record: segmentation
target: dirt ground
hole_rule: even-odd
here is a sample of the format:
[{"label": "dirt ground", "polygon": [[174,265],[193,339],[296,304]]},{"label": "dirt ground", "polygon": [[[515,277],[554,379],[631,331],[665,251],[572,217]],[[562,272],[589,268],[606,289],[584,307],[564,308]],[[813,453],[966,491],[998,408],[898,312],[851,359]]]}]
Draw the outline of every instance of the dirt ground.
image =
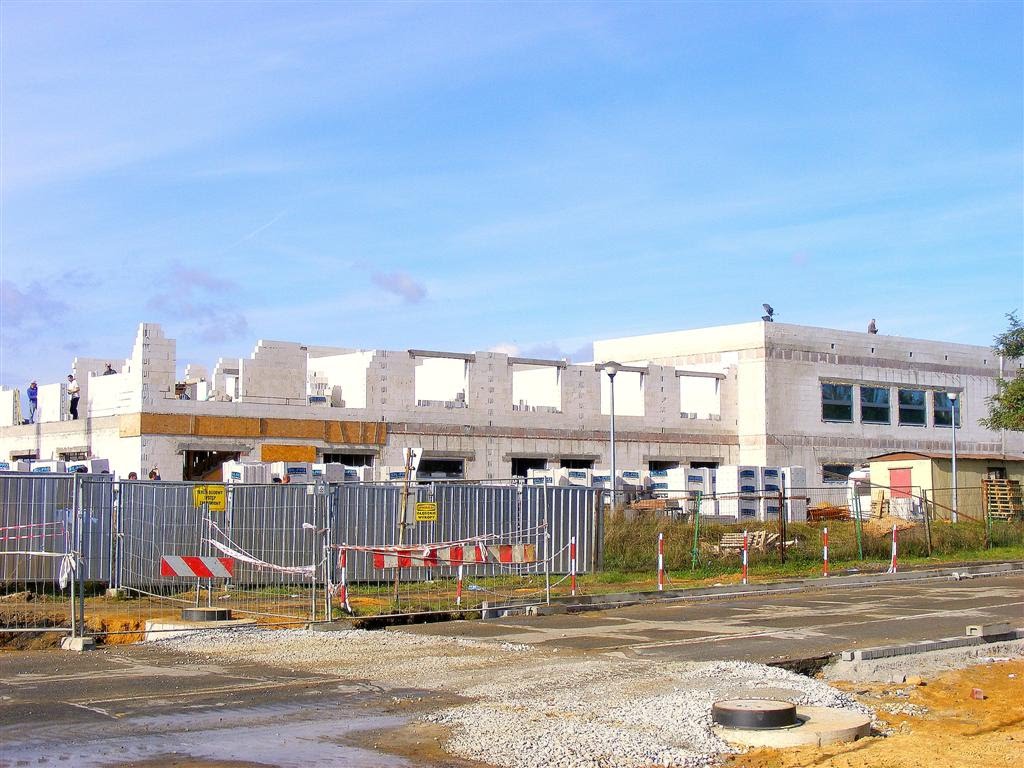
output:
[{"label": "dirt ground", "polygon": [[[921,768],[929,765],[947,768],[1002,768],[1021,765],[1024,760],[1024,661],[1015,660],[987,664],[949,672],[917,684],[832,684],[853,694],[876,712],[886,732],[851,743],[823,748],[804,748],[785,750],[760,749],[728,760],[725,764],[728,768],[809,768],[813,766],[828,766],[832,768]],[[980,689],[983,699],[971,698],[972,689]]]}]

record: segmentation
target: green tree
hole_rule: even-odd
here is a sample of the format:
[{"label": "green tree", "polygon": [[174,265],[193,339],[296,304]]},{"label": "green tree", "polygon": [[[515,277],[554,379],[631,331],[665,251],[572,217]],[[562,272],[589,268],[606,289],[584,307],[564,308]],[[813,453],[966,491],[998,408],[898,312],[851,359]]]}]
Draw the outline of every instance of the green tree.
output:
[{"label": "green tree", "polygon": [[[989,417],[979,421],[982,425],[990,429],[1001,429],[1017,431],[1024,431],[1024,371],[1018,368],[1011,379],[997,379],[997,392],[988,399],[989,409]],[[1009,326],[1006,332],[997,335],[994,339],[994,351],[999,355],[1010,359],[1024,358],[1024,327],[1014,311],[1007,315]]]}]

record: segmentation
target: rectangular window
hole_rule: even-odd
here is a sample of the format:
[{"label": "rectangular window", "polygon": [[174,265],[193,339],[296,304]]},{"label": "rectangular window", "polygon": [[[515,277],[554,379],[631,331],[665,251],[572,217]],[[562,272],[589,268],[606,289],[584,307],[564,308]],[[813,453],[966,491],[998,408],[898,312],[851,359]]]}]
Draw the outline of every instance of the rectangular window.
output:
[{"label": "rectangular window", "polygon": [[937,427],[952,427],[954,417],[957,428],[961,426],[960,419],[960,395],[955,402],[950,399],[947,393],[943,392],[933,392],[933,413],[934,425]]},{"label": "rectangular window", "polygon": [[853,387],[849,385],[830,383],[821,383],[822,401],[822,417],[824,421],[843,422],[853,422]]},{"label": "rectangular window", "polygon": [[545,458],[529,457],[511,457],[511,473],[513,477],[526,478],[530,469],[545,470],[548,462]]},{"label": "rectangular window", "polygon": [[899,425],[926,426],[926,401],[925,390],[898,389],[899,415]]},{"label": "rectangular window", "polygon": [[561,469],[593,469],[594,460],[588,459],[584,459],[562,458],[559,464]]},{"label": "rectangular window", "polygon": [[464,479],[464,459],[425,458],[420,461],[417,471],[417,479]]},{"label": "rectangular window", "polygon": [[846,484],[850,475],[854,470],[854,466],[843,464],[822,465],[822,478],[824,483],[837,483]]},{"label": "rectangular window", "polygon": [[890,424],[890,392],[889,388],[860,386],[861,398],[861,423],[880,424]]}]

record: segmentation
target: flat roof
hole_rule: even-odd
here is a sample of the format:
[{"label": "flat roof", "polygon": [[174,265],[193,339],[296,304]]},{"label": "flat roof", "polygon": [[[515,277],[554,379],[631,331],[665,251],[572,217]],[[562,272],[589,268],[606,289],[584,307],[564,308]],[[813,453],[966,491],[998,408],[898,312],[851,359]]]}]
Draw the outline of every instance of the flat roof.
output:
[{"label": "flat roof", "polygon": [[[901,452],[894,452],[868,457],[867,461],[902,461],[920,459],[941,460],[952,460],[951,453],[917,451],[903,451]],[[1024,462],[1024,456],[1003,454],[983,454],[961,453],[957,452],[957,459],[1011,462]]]}]

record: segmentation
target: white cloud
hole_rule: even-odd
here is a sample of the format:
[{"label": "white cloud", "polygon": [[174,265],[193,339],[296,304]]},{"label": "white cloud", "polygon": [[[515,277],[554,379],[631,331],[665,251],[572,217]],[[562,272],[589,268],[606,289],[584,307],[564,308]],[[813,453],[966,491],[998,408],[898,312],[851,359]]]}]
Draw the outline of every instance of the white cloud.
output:
[{"label": "white cloud", "polygon": [[374,272],[372,276],[373,283],[383,290],[400,297],[404,302],[412,304],[418,303],[426,297],[427,293],[426,287],[403,270],[387,273]]}]

